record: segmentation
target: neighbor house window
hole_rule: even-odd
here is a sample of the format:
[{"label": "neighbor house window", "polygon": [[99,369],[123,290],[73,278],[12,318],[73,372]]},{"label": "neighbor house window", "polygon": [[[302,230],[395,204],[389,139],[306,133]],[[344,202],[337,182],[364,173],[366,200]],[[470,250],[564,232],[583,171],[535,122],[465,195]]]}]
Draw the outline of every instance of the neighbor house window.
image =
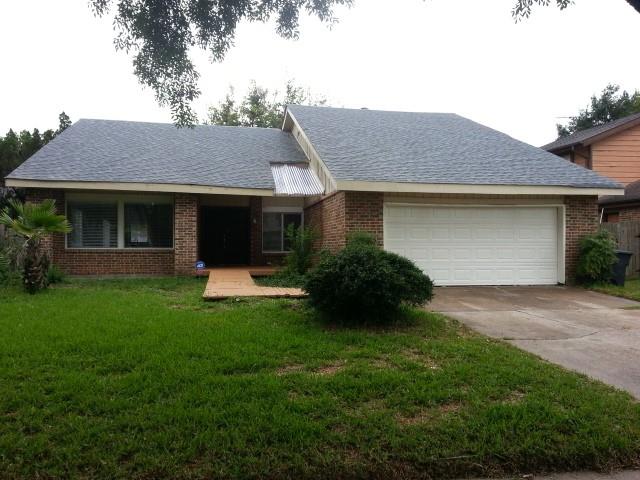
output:
[{"label": "neighbor house window", "polygon": [[67,248],[172,248],[174,225],[172,200],[170,197],[146,198],[127,195],[109,200],[108,196],[98,196],[85,200],[82,195],[71,195],[67,203],[67,216],[73,229],[67,236]]},{"label": "neighbor house window", "polygon": [[290,246],[286,236],[286,231],[289,225],[294,225],[296,228],[302,225],[302,212],[263,212],[263,251],[268,252],[286,252],[290,250]]}]

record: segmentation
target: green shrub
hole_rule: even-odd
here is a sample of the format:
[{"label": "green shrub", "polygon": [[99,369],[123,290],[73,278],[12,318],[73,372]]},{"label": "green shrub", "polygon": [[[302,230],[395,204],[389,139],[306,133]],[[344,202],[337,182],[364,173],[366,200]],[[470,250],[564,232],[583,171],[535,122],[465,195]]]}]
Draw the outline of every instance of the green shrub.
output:
[{"label": "green shrub", "polygon": [[66,276],[56,265],[52,264],[49,268],[47,272],[47,284],[53,284],[65,282]]},{"label": "green shrub", "polygon": [[286,258],[286,265],[283,274],[295,277],[303,276],[308,271],[312,264],[314,255],[313,248],[313,244],[317,236],[315,230],[311,227],[296,227],[291,223],[284,232],[289,245],[290,251]]},{"label": "green shrub", "polygon": [[615,253],[615,240],[610,233],[602,229],[595,234],[584,237],[580,243],[580,248],[579,259],[576,274],[579,281],[585,283],[607,282],[611,280],[613,265],[617,262],[617,257]]},{"label": "green shrub", "polygon": [[377,244],[375,238],[371,233],[365,231],[357,230],[351,232],[347,234],[346,238],[348,246],[361,245],[376,246]]},{"label": "green shrub", "polygon": [[308,274],[304,287],[309,294],[311,304],[323,313],[331,316],[336,320],[357,323],[387,323],[396,319],[398,312],[402,304],[421,305],[431,300],[433,293],[433,285],[430,279],[409,260],[398,255],[384,251],[376,246],[362,241],[364,237],[359,235],[356,240],[351,240],[343,250],[334,255],[325,255],[316,268]]}]

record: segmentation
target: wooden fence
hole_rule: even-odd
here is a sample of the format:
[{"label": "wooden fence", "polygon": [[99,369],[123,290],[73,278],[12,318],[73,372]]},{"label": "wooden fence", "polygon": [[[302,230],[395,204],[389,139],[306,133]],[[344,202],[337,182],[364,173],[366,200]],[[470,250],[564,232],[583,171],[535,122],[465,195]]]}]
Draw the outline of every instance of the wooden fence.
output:
[{"label": "wooden fence", "polygon": [[601,226],[608,231],[613,234],[617,241],[619,249],[629,251],[633,253],[628,267],[626,273],[627,277],[637,277],[640,273],[640,221],[629,221],[631,222],[608,223],[603,223]]}]

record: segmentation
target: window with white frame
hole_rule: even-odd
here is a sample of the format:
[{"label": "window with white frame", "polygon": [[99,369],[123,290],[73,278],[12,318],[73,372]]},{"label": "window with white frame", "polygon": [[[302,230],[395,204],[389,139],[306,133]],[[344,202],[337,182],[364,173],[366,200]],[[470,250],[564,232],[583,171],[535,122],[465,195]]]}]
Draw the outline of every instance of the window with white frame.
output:
[{"label": "window with white frame", "polygon": [[150,197],[126,195],[119,197],[103,195],[76,195],[70,194],[67,199],[67,216],[73,229],[67,236],[67,248],[124,248],[128,249],[143,248],[173,248],[173,225],[174,219],[172,198],[164,196]]},{"label": "window with white frame", "polygon": [[262,233],[263,251],[279,253],[290,251],[290,246],[286,234],[287,228],[292,225],[297,228],[302,225],[302,211],[292,211],[288,212],[282,211],[263,211]]}]

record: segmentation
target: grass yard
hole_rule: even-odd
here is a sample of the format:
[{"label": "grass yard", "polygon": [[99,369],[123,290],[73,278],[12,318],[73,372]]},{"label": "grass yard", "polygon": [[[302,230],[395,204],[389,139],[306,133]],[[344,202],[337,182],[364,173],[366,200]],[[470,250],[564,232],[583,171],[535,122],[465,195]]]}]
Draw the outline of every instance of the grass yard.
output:
[{"label": "grass yard", "polygon": [[622,297],[637,301],[640,301],[640,279],[633,279],[631,280],[627,279],[624,286],[618,286],[611,284],[600,284],[592,287],[593,290],[615,296]]},{"label": "grass yard", "polygon": [[203,278],[106,281],[74,281],[30,297],[13,288],[0,291],[0,478],[423,478],[632,466],[640,460],[640,406],[630,396],[543,362],[508,345],[473,334],[442,316],[414,310],[406,324],[385,330],[345,329],[320,323],[302,300],[267,300],[202,302]]}]

